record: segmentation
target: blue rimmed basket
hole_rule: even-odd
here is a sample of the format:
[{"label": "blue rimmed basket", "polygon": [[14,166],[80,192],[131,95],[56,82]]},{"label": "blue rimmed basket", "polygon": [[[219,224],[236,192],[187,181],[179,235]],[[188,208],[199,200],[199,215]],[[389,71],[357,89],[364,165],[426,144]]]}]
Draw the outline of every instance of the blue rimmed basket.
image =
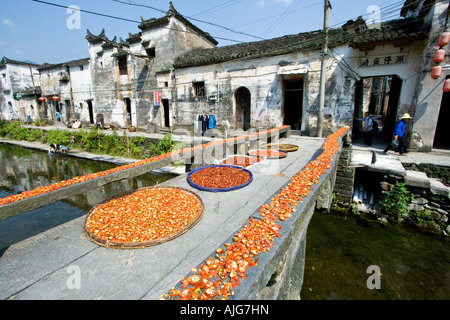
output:
[{"label": "blue rimmed basket", "polygon": [[[240,189],[248,185],[252,182],[253,178],[253,174],[250,171],[239,166],[229,165],[209,165],[211,166],[206,166],[198,168],[195,169],[188,173],[187,177],[187,181],[189,185],[195,188],[203,191],[214,192],[226,192],[235,190]],[[250,178],[246,183],[236,186],[228,188],[212,188],[201,186],[195,183],[191,180],[191,175],[197,172],[210,167],[229,167],[237,169],[249,173],[250,177]]]}]

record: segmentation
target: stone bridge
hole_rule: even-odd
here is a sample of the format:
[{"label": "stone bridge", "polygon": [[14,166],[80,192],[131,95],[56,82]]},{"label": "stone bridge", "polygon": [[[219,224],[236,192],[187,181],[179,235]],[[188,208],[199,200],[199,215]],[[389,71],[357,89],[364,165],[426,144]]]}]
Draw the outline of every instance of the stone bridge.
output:
[{"label": "stone bridge", "polygon": [[[199,166],[211,160],[231,154],[245,154],[248,149],[259,147],[262,142],[275,142],[299,145],[299,150],[288,153],[286,158],[275,160],[265,160],[252,168],[253,182],[244,188],[229,192],[213,193],[192,188],[186,181],[186,175],[181,175],[162,184],[190,189],[201,197],[205,206],[203,217],[192,229],[175,239],[158,245],[141,249],[112,249],[96,245],[85,236],[83,228],[84,216],[10,246],[0,258],[0,299],[157,299],[172,288],[180,285],[180,280],[188,275],[193,267],[199,267],[209,257],[214,257],[216,249],[232,241],[233,236],[252,219],[262,219],[258,210],[283,188],[289,185],[293,177],[324,153],[326,139],[295,136],[291,136],[287,126],[251,135],[209,143],[198,147],[183,149],[176,153],[177,160],[184,159],[192,165]],[[241,280],[230,299],[299,299],[303,276],[307,228],[315,209],[329,209],[332,199],[332,192],[336,177],[337,163],[343,143],[349,131],[344,129],[335,137],[328,136],[328,140],[337,141],[337,149],[327,156],[333,160],[326,171],[310,183],[311,188],[307,196],[297,203],[297,210],[290,219],[276,222],[282,227],[269,252],[258,253],[258,264],[248,269],[246,278]],[[26,211],[69,196],[95,188],[125,177],[136,176],[166,165],[173,161],[174,157],[161,157],[153,161],[140,163],[94,179],[63,187],[55,191],[0,206],[0,214],[5,215],[10,211]],[[71,285],[74,276],[78,276],[78,286]]]}]

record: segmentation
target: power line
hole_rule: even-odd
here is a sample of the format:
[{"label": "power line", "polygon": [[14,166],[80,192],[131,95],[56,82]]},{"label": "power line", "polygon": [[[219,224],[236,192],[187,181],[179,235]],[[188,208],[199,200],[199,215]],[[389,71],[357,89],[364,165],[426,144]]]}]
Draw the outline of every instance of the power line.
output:
[{"label": "power line", "polygon": [[[119,20],[136,23],[140,23],[140,21],[119,17],[101,13],[90,11],[82,9],[79,9],[80,12],[88,13],[91,14]],[[48,2],[39,0],[32,0],[32,1],[48,5],[63,8],[67,9],[70,7],[68,6],[62,5]]]},{"label": "power line", "polygon": [[[95,15],[113,19],[140,24],[142,22],[140,21],[129,19],[107,14],[81,9],[75,9],[81,12]],[[45,1],[39,0],[32,0],[32,1],[48,5],[63,8],[68,10],[69,6],[62,5]],[[176,29],[176,28],[160,26],[162,28],[185,33],[183,32],[194,34],[200,36],[199,34],[193,31],[189,30]],[[237,40],[226,38],[218,37],[214,37],[214,38],[222,40],[234,42],[239,43],[244,43],[244,41]]]},{"label": "power line", "polygon": [[291,8],[296,4],[298,0],[296,0],[291,3],[291,4],[279,17],[272,25],[263,32],[261,36],[263,36],[267,34],[272,31],[275,27],[279,25],[281,22],[286,16]]},{"label": "power line", "polygon": [[[274,15],[268,17],[253,21],[246,23],[242,25],[236,26],[233,28],[237,28],[249,25],[271,19],[276,18],[284,14],[284,13],[280,14]],[[292,10],[289,12],[287,12],[287,15],[295,12],[315,6],[322,5],[322,2],[317,2],[313,4],[312,4],[299,8]]]},{"label": "power line", "polygon": [[[116,19],[123,20],[135,23],[141,23],[141,21],[137,21],[133,20],[105,14],[86,10],[80,10],[81,11],[87,13],[98,15],[110,18]],[[296,47],[303,45],[307,45],[318,40],[313,37],[312,38],[301,41],[295,44]],[[68,7],[66,6],[48,2],[40,0],[32,0],[32,1],[67,9]],[[161,27],[168,29],[181,32],[185,32],[192,33],[197,35],[199,34],[189,30],[185,30],[177,29],[169,27]],[[227,41],[235,42],[240,43],[245,43],[247,42],[237,40],[218,37],[215,38]],[[416,22],[409,20],[402,23],[398,23],[397,27],[404,26],[411,23]],[[390,7],[396,4],[395,2],[394,4],[385,7],[382,9]],[[403,1],[400,1],[396,3],[399,3]],[[269,39],[265,41],[270,41]],[[302,50],[305,51],[305,49]]]},{"label": "power line", "polygon": [[[332,28],[333,28],[345,23],[350,20],[359,18],[360,17],[364,17],[369,15],[372,13],[367,13],[367,12],[358,16],[343,22],[339,22],[329,27]],[[404,3],[404,0],[400,0],[395,3],[384,7],[380,7],[380,12],[382,12],[382,11],[392,7],[393,6],[397,6]],[[387,3],[386,1],[385,3]]]},{"label": "power line", "polygon": [[238,0],[235,2],[236,0],[231,0],[213,7],[200,12],[200,13],[195,14],[192,16],[204,16],[204,15],[212,13],[218,10],[221,10],[225,8],[239,3],[243,1],[242,0]]},{"label": "power line", "polygon": [[[257,39],[261,40],[265,40],[264,38],[249,34],[244,32],[236,31],[222,25],[221,25],[207,21],[202,20],[188,16],[179,14],[186,19],[190,19],[198,22],[210,25],[224,29],[230,32],[242,35],[244,35]],[[166,13],[164,10],[160,9],[150,6],[138,3],[133,3],[129,2],[129,3],[123,1],[117,0],[112,0],[115,2],[128,5],[141,7],[148,8],[161,12]]]}]

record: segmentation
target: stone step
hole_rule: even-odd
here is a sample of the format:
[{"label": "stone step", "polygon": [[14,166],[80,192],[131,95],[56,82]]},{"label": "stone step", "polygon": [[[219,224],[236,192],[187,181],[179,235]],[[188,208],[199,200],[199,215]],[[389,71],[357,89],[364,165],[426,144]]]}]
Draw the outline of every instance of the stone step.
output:
[{"label": "stone step", "polygon": [[405,180],[405,185],[408,186],[424,188],[429,189],[431,185],[430,180],[426,174],[422,172],[414,171],[410,170],[406,170],[406,174],[404,178]]}]

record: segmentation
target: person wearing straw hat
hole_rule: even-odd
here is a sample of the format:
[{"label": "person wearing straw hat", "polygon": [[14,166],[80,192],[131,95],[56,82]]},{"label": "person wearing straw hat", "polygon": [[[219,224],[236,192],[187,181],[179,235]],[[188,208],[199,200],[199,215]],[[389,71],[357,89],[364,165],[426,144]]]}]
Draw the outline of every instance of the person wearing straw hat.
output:
[{"label": "person wearing straw hat", "polygon": [[388,151],[398,145],[398,151],[400,155],[403,155],[406,151],[405,131],[407,122],[411,119],[411,116],[407,113],[406,113],[402,115],[401,119],[397,124],[395,127],[393,134],[393,139],[391,143],[385,148],[384,152],[386,155]]}]

